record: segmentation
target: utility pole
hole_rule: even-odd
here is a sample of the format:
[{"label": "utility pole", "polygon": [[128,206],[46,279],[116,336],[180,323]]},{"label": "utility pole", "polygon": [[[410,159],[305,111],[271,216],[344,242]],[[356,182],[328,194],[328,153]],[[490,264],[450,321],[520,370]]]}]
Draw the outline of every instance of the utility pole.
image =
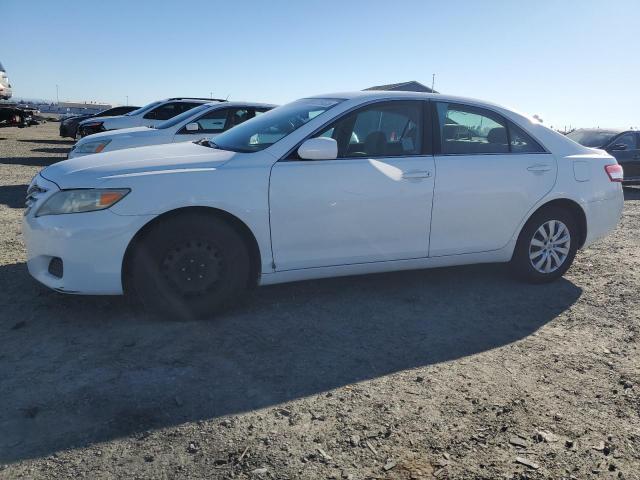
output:
[{"label": "utility pole", "polygon": [[210,99],[213,99],[213,94],[214,93],[210,92]]},{"label": "utility pole", "polygon": [[59,104],[59,86],[60,85],[56,84],[56,103]]},{"label": "utility pole", "polygon": [[431,90],[434,91],[435,79],[435,73],[433,73],[432,76],[432,85]]}]

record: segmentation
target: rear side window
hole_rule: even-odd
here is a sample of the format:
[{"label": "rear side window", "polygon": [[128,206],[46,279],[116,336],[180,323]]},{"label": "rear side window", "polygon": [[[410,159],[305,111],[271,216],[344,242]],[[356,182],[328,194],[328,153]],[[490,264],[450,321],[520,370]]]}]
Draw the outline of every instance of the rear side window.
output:
[{"label": "rear side window", "polygon": [[177,104],[177,108],[180,114],[181,113],[190,110],[198,106],[202,105],[202,103],[181,102]]},{"label": "rear side window", "polygon": [[347,115],[325,129],[317,136],[334,138],[338,144],[338,158],[381,157],[420,155],[422,146],[422,103],[415,101],[394,101],[374,104],[363,108]]},{"label": "rear side window", "polygon": [[486,109],[456,104],[437,102],[436,107],[440,132],[441,154],[460,154],[464,155],[483,154],[530,153],[543,152],[543,148],[522,129],[499,115]]},{"label": "rear side window", "polygon": [[162,105],[152,110],[145,115],[144,116],[145,119],[166,120],[171,118],[183,112],[183,110],[180,103],[176,102],[171,102]]},{"label": "rear side window", "polygon": [[539,143],[534,140],[521,128],[511,122],[508,122],[511,152],[518,153],[537,153],[544,152],[544,150]]}]

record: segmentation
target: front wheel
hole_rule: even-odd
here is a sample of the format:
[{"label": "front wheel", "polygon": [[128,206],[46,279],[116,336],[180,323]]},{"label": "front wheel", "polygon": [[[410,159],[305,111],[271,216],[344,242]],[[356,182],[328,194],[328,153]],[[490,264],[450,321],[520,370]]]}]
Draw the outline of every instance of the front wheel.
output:
[{"label": "front wheel", "polygon": [[211,316],[237,299],[248,287],[250,275],[250,258],[244,239],[232,226],[217,217],[195,213],[187,213],[159,222],[145,232],[133,251],[130,266],[127,292],[142,304],[145,311],[175,319],[188,320]]},{"label": "front wheel", "polygon": [[514,274],[521,279],[533,283],[543,283],[552,281],[562,276],[570,267],[574,259],[578,247],[579,231],[577,224],[573,216],[563,208],[551,207],[534,214],[525,225],[519,236],[511,262],[511,267]]}]

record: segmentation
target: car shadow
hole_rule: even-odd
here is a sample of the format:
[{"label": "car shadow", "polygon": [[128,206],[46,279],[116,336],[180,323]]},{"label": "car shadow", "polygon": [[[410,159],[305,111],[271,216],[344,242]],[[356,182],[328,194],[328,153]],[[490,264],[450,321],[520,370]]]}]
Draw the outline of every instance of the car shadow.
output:
[{"label": "car shadow", "polygon": [[66,159],[63,157],[37,156],[33,157],[0,157],[0,164],[17,165],[31,166],[38,167],[43,167],[48,166]]},{"label": "car shadow", "polygon": [[26,143],[45,144],[60,144],[71,145],[76,142],[75,141],[71,139],[67,140],[63,139],[53,139],[49,140],[45,139],[19,139],[18,142]]},{"label": "car shadow", "polygon": [[11,208],[23,208],[24,206],[26,194],[28,186],[29,185],[22,184],[18,185],[0,185],[0,203],[7,206]]},{"label": "car shadow", "polygon": [[0,266],[0,290],[4,296],[0,324],[3,339],[0,351],[0,386],[3,407],[0,411],[0,462],[13,462],[183,423],[211,419],[274,405],[382,376],[449,361],[508,345],[530,335],[565,311],[580,297],[582,290],[567,280],[535,286],[515,282],[508,277],[503,266],[486,265],[350,277],[259,288],[239,306],[211,321],[179,323],[138,317],[128,309],[123,297],[89,297],[65,296],[46,289],[30,278],[23,263]]},{"label": "car shadow", "polygon": [[37,148],[30,150],[33,152],[43,153],[56,154],[67,154],[70,150],[70,148],[66,147],[52,147],[48,148]]}]

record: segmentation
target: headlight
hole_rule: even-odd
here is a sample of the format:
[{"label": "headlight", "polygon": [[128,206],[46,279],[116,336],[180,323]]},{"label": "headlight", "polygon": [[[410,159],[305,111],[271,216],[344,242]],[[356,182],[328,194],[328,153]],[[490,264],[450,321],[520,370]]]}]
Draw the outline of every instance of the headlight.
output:
[{"label": "headlight", "polygon": [[112,141],[110,140],[95,140],[97,141],[92,141],[80,144],[73,148],[75,153],[89,154],[98,153],[102,152],[107,145]]},{"label": "headlight", "polygon": [[106,209],[112,206],[126,196],[131,191],[128,189],[80,189],[76,190],[63,190],[56,193],[46,200],[44,204],[37,210],[36,216],[54,215],[95,211]]}]

